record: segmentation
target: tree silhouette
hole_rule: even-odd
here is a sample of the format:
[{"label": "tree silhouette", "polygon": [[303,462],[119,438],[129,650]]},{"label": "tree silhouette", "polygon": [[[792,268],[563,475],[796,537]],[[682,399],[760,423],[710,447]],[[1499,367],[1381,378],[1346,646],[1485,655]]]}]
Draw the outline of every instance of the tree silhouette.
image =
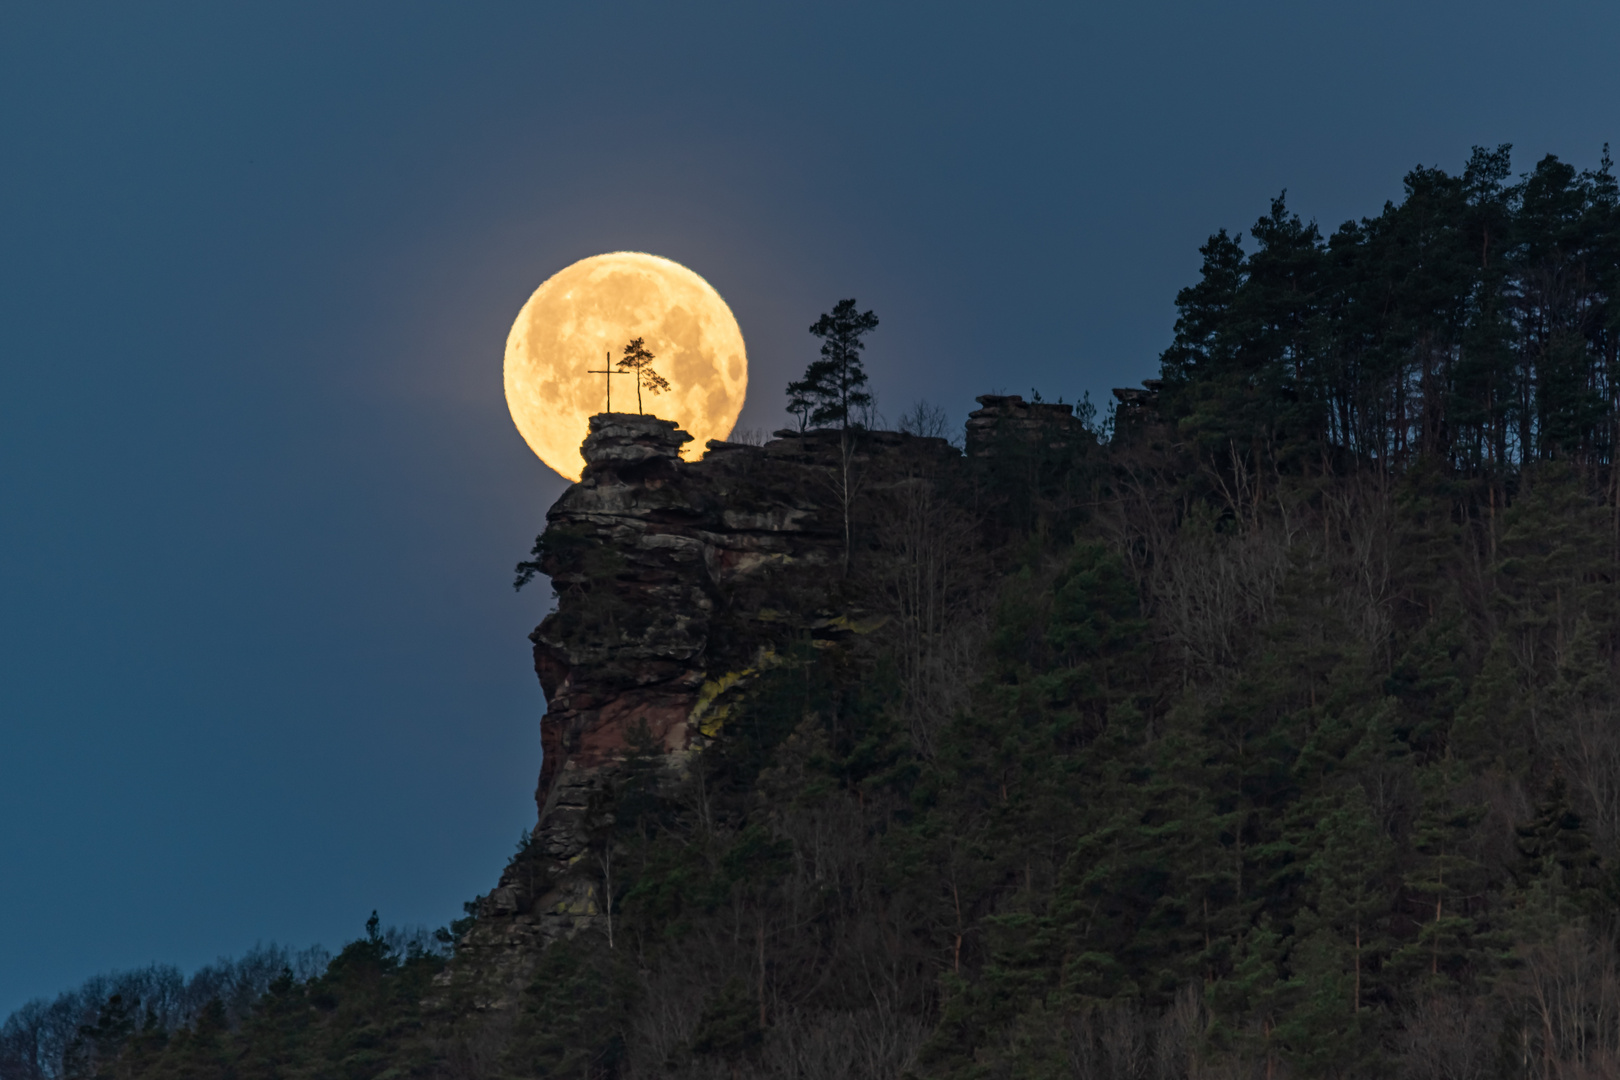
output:
[{"label": "tree silhouette", "polygon": [[652,394],[659,394],[671,389],[668,381],[652,370],[651,363],[656,359],[655,355],[645,348],[644,338],[638,337],[624,346],[623,355],[616,365],[622,370],[636,375],[638,406],[638,414],[643,413],[641,395],[643,389]]},{"label": "tree silhouette", "polygon": [[855,299],[840,300],[831,313],[825,313],[809,329],[812,334],[823,339],[821,358],[808,366],[802,379],[788,384],[788,411],[800,417],[801,429],[808,423],[818,425],[830,424],[846,430],[851,426],[851,412],[872,405],[872,396],[862,389],[867,380],[860,354],[864,346],[861,337],[878,326],[878,319],[872,311],[857,313]]}]

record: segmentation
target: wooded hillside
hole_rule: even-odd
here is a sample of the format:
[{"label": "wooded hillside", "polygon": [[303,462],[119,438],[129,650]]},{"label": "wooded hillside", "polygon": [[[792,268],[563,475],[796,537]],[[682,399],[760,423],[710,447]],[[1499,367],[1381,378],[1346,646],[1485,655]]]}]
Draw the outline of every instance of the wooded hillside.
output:
[{"label": "wooded hillside", "polygon": [[[650,742],[635,747],[588,815],[608,922],[544,949],[510,1008],[489,1007],[501,989],[434,978],[457,959],[368,933],[317,976],[281,979],[245,1017],[209,1008],[147,1024],[139,1003],[102,1004],[73,1049],[26,1059],[26,1016],[0,1030],[0,1076],[211,1077],[1593,1077],[1620,1074],[1620,469],[1620,196],[1609,163],[1585,173],[1549,157],[1515,180],[1504,148],[1476,152],[1459,175],[1416,169],[1401,202],[1325,236],[1276,201],[1245,237],[1220,231],[1205,244],[1202,278],[1179,294],[1175,339],[1148,389],[1126,393],[1110,430],[985,424],[965,455],[914,468],[875,499],[847,479],[848,570],[813,601],[784,591],[780,636],[724,643],[752,672],[734,683],[688,768],[672,773]],[[449,936],[461,940],[494,909],[477,903]],[[813,614],[848,633],[801,632]],[[593,618],[587,589],[570,618]]]}]

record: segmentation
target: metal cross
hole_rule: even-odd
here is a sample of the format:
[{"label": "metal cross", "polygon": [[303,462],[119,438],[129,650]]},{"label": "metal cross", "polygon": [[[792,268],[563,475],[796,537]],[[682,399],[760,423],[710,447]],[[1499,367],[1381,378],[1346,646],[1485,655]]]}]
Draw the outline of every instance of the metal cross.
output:
[{"label": "metal cross", "polygon": [[596,369],[588,369],[588,374],[605,374],[604,382],[606,390],[606,412],[611,414],[611,375],[633,374],[627,371],[617,370],[612,369],[611,349],[605,352],[605,368],[600,370]]}]

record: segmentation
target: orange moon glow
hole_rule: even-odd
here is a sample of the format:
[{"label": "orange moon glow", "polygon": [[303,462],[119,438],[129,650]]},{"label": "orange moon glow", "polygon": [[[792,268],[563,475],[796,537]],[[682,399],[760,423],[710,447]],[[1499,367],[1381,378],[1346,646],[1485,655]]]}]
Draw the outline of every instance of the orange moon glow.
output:
[{"label": "orange moon glow", "polygon": [[[640,336],[655,357],[651,368],[669,382],[670,390],[658,395],[642,392],[643,411],[675,422],[694,437],[682,450],[687,459],[701,456],[706,440],[727,438],[744,403],[747,381],[747,357],[739,326],[724,300],[701,276],[671,260],[640,252],[619,252],[583,258],[543,282],[520,311],[507,340],[504,365],[505,397],[519,433],[544,463],[568,479],[578,481],[584,466],[579,447],[588,432],[588,418],[605,410],[604,375],[588,373],[603,368],[610,352],[614,370],[627,342]],[[636,380],[627,374],[610,376],[613,412],[636,412]]]}]

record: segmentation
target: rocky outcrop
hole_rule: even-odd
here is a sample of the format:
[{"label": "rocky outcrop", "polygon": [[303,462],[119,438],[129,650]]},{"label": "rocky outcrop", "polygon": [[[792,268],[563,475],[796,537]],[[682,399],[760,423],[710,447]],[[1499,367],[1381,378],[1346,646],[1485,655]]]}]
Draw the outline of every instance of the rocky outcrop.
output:
[{"label": "rocky outcrop", "polygon": [[987,395],[976,397],[981,407],[969,414],[966,426],[966,448],[969,458],[985,458],[1018,446],[1040,446],[1046,449],[1061,449],[1093,441],[1094,437],[1081,419],[1075,416],[1073,405],[1045,402],[1027,402],[1019,395]]},{"label": "rocky outcrop", "polygon": [[592,829],[632,748],[660,755],[666,773],[678,777],[695,747],[718,733],[728,694],[775,644],[803,634],[829,641],[850,633],[860,617],[839,605],[848,504],[857,479],[862,499],[881,499],[884,485],[957,467],[962,457],[944,440],[891,432],[781,431],[763,446],[710,442],[701,461],[683,462],[678,453],[690,437],[669,421],[624,413],[593,416],[582,452],[588,466],[548,512],[539,561],[556,594],[557,608],[532,634],[536,670],[549,704],[541,725],[544,756],[536,795],[539,815],[529,852],[514,860],[496,889],[481,900],[475,922],[444,981],[513,987],[542,945],[603,918],[598,875],[593,868]]},{"label": "rocky outcrop", "polygon": [[533,634],[536,668],[549,705],[541,728],[545,759],[537,792],[542,836],[565,858],[570,844],[561,825],[574,779],[622,759],[633,737],[650,741],[667,754],[682,754],[701,736],[695,713],[718,692],[714,684],[765,644],[794,632],[832,632],[839,613],[830,610],[845,543],[841,493],[846,455],[868,498],[888,480],[953,462],[957,453],[944,441],[889,432],[781,431],[763,447],[711,442],[702,461],[683,463],[678,450],[690,438],[667,420],[606,413],[593,418],[583,452],[588,468],[548,512],[542,564],[557,595],[558,607]]},{"label": "rocky outcrop", "polygon": [[1114,388],[1112,392],[1118,402],[1117,421],[1122,422],[1144,422],[1156,418],[1159,398],[1165,382],[1161,379],[1149,379],[1143,381],[1141,388]]},{"label": "rocky outcrop", "polygon": [[792,639],[828,647],[874,629],[882,618],[854,608],[848,574],[867,548],[882,550],[883,526],[924,481],[984,508],[1006,498],[996,470],[1005,465],[1022,477],[1048,460],[1066,460],[1095,446],[1095,436],[1070,406],[985,394],[967,422],[966,456],[942,439],[879,431],[781,431],[761,446],[710,441],[700,461],[682,461],[679,451],[691,438],[669,421],[642,415],[602,414],[591,418],[582,477],[549,509],[537,565],[554,587],[557,607],[532,634],[535,666],[549,706],[540,724],[544,754],[536,796],[539,817],[527,849],[512,860],[496,888],[476,903],[476,917],[440,982],[446,995],[461,987],[485,1007],[501,1007],[523,985],[546,943],[606,922],[603,863],[617,792],[632,770],[651,765],[658,784],[672,789],[686,778],[693,753],[721,731],[736,695]]},{"label": "rocky outcrop", "polygon": [[1163,459],[1171,453],[1176,441],[1174,424],[1169,421],[1161,407],[1164,381],[1160,379],[1146,379],[1140,388],[1114,388],[1113,393],[1118,402],[1114,419],[1113,444],[1116,460],[1137,467]]}]

